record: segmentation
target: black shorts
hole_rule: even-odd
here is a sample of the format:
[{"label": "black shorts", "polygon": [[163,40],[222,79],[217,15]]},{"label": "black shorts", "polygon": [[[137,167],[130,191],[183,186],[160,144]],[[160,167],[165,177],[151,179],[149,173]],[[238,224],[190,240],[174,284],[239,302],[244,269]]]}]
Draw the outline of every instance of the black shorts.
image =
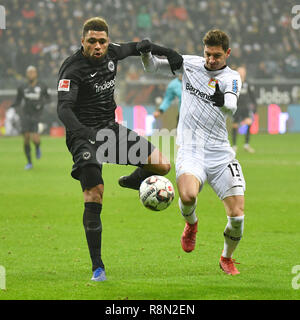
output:
[{"label": "black shorts", "polygon": [[125,165],[132,165],[141,167],[146,164],[149,156],[156,147],[146,139],[135,132],[117,123],[113,123],[105,128],[99,129],[95,144],[92,144],[86,140],[67,137],[67,145],[69,150],[73,157],[73,165],[71,174],[74,179],[80,180],[81,169],[88,165],[92,165],[98,167],[101,174],[102,170],[102,163],[111,163]]},{"label": "black shorts", "polygon": [[21,121],[22,133],[28,133],[26,132],[34,133],[38,133],[38,123],[40,122],[39,117],[31,116],[26,114],[21,117]]},{"label": "black shorts", "polygon": [[252,110],[249,109],[244,107],[238,107],[236,112],[233,116],[233,122],[235,123],[239,123],[246,119],[246,118],[250,118],[253,119],[253,114]]}]

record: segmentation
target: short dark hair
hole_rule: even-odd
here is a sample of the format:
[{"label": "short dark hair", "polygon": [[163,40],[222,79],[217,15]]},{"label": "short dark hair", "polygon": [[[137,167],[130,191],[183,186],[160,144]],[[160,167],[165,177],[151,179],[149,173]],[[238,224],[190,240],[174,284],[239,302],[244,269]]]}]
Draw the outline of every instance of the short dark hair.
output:
[{"label": "short dark hair", "polygon": [[209,31],[208,31],[203,38],[203,41],[204,45],[209,46],[221,46],[225,53],[229,48],[229,36],[224,32],[218,29],[214,29]]},{"label": "short dark hair", "polygon": [[84,22],[82,31],[82,35],[84,38],[86,34],[89,30],[100,31],[105,31],[107,34],[108,36],[108,25],[104,18],[98,17],[94,17],[89,19]]}]

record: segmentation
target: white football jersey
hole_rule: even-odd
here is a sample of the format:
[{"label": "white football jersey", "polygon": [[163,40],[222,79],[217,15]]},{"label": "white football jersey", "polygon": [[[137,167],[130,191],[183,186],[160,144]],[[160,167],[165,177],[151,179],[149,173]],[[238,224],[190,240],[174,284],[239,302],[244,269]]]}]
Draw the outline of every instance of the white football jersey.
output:
[{"label": "white football jersey", "polygon": [[199,56],[183,55],[183,64],[182,95],[180,111],[180,116],[177,131],[177,145],[182,146],[195,145],[207,148],[211,148],[223,146],[230,146],[226,125],[226,110],[214,106],[209,96],[214,94],[216,81],[218,81],[221,92],[226,93],[232,93],[238,97],[242,85],[239,73],[231,69],[227,65],[225,68],[215,71],[209,71],[204,67],[205,59]]}]

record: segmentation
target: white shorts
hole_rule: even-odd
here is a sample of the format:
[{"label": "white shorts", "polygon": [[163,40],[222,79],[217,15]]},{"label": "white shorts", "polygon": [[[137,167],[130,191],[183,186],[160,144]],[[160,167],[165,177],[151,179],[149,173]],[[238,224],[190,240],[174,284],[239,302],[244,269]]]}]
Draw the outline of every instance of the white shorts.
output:
[{"label": "white shorts", "polygon": [[180,147],[177,154],[176,165],[176,180],[181,174],[188,173],[193,175],[201,182],[201,190],[206,180],[221,200],[229,196],[238,195],[243,195],[246,188],[246,185],[241,167],[239,163],[235,158],[235,154],[230,145],[216,149],[209,150],[206,148],[192,148]]}]

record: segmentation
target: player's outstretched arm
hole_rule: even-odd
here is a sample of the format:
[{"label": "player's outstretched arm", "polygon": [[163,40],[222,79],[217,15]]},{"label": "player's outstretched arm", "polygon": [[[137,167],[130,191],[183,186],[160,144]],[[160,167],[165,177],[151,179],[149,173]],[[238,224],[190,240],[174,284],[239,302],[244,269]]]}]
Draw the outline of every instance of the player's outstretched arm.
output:
[{"label": "player's outstretched arm", "polygon": [[[136,49],[140,52],[142,56],[142,60],[144,67],[147,72],[160,72],[170,74],[170,70],[174,76],[176,71],[182,69],[183,60],[182,56],[175,51],[169,48],[162,47],[155,44],[146,39],[145,39],[137,43]],[[168,59],[160,59],[152,55],[164,56]]]},{"label": "player's outstretched arm", "polygon": [[158,73],[166,75],[173,75],[172,71],[171,71],[169,63],[167,59],[163,58],[158,58],[154,56],[153,56],[150,51],[149,53],[145,53],[141,55],[141,57],[143,65],[145,71],[149,73]]},{"label": "player's outstretched arm", "polygon": [[136,46],[138,42],[129,42],[127,43],[119,43],[121,44],[115,43],[111,43],[111,47],[115,52],[118,60],[122,60],[130,56],[138,56],[141,54],[137,51]]}]

